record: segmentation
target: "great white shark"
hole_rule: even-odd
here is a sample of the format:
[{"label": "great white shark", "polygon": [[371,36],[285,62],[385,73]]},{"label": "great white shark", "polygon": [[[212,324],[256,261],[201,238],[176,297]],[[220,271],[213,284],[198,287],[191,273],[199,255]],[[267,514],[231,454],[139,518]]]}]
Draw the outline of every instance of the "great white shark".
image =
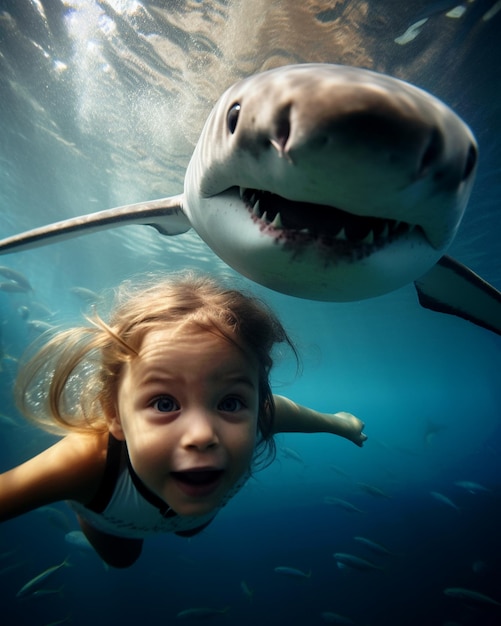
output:
[{"label": "great white shark", "polygon": [[61,221],[0,240],[0,254],[24,250],[91,232],[128,224],[152,225],[163,235],[177,235],[193,228],[221,259],[245,276],[276,291],[302,298],[327,301],[354,301],[385,294],[414,281],[422,307],[459,316],[501,335],[501,293],[465,266],[445,254],[457,232],[473,186],[477,165],[478,147],[472,131],[447,105],[427,92],[401,80],[361,68],[327,64],[304,64],[280,67],[239,81],[222,94],[208,117],[186,171],[183,194],[115,208]]}]

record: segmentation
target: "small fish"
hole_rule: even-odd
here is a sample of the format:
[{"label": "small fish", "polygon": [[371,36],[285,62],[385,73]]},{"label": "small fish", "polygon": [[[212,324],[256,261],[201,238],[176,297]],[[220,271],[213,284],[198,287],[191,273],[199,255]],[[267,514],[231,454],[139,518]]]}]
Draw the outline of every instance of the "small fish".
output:
[{"label": "small fish", "polygon": [[61,588],[56,589],[52,589],[44,588],[38,589],[28,596],[30,597],[38,598],[53,595],[59,595],[63,596],[63,590],[64,586],[59,587]]},{"label": "small fish", "polygon": [[329,465],[330,469],[339,475],[345,478],[351,479],[351,476],[346,472],[337,466],[335,465]]},{"label": "small fish", "polygon": [[83,532],[78,530],[74,530],[66,533],[65,536],[65,541],[79,550],[84,551],[94,551],[91,544],[85,536]]},{"label": "small fish", "polygon": [[25,561],[17,561],[14,563],[12,563],[0,569],[0,576],[2,576],[15,570],[25,566],[27,562]]},{"label": "small fish", "polygon": [[483,21],[487,21],[489,20],[497,14],[501,9],[501,1],[500,3],[499,0],[483,15],[482,19]]},{"label": "small fish", "polygon": [[208,607],[192,608],[186,609],[181,611],[177,613],[176,617],[180,619],[206,619],[218,616],[219,615],[227,613],[230,608],[229,606],[222,609],[217,609]]},{"label": "small fish", "polygon": [[482,492],[486,493],[490,491],[489,489],[482,485],[476,482],[472,481],[456,481],[454,484],[465,489],[471,493],[476,494]]},{"label": "small fish", "polygon": [[324,503],[334,505],[348,512],[352,513],[356,512],[361,514],[366,513],[361,510],[351,503],[345,500],[339,498],[328,496],[324,496]]},{"label": "small fish", "polygon": [[478,606],[492,605],[501,607],[501,603],[491,597],[476,591],[464,588],[444,588],[444,594],[446,595],[463,601],[467,604],[472,604]]},{"label": "small fish", "polygon": [[27,291],[24,287],[16,282],[12,281],[5,281],[0,283],[0,291],[3,291],[7,293],[23,293]]},{"label": "small fish", "polygon": [[12,428],[19,427],[21,424],[15,420],[11,417],[7,415],[0,413],[0,428]]},{"label": "small fish", "polygon": [[458,511],[460,510],[458,506],[449,498],[441,493],[440,492],[430,491],[430,495],[436,499],[437,500]]},{"label": "small fish", "polygon": [[75,295],[83,301],[91,304],[99,300],[99,295],[95,292],[87,288],[83,287],[77,287],[70,288],[70,292]]},{"label": "small fish", "polygon": [[307,573],[299,569],[293,567],[285,566],[278,566],[274,568],[275,572],[282,575],[298,578],[307,578],[307,579],[311,578],[312,573],[311,570]]},{"label": "small fish", "polygon": [[253,601],[252,600],[254,594],[254,591],[250,588],[245,580],[241,580],[240,587],[245,596],[247,597],[249,601]]},{"label": "small fish", "polygon": [[17,312],[21,319],[26,320],[27,320],[30,314],[30,311],[28,307],[24,305],[18,307]]},{"label": "small fish", "polygon": [[[11,355],[4,352],[3,352],[0,357],[0,361],[3,363],[9,363],[15,366],[17,366],[18,360],[17,358]],[[2,368],[0,363],[0,372]]]},{"label": "small fish", "polygon": [[4,266],[0,266],[0,273],[3,277],[9,279],[7,280],[12,281],[20,286],[22,291],[33,291],[32,287],[29,281],[25,275],[11,268]]},{"label": "small fish", "polygon": [[425,445],[429,446],[433,441],[439,432],[440,432],[446,428],[446,426],[442,424],[438,424],[428,420],[424,435],[424,439]]},{"label": "small fish", "polygon": [[52,525],[62,530],[67,533],[71,530],[71,524],[68,518],[64,512],[57,508],[53,506],[46,505],[46,506],[39,507],[36,511],[45,515],[45,516]]},{"label": "small fish", "polygon": [[372,551],[377,554],[384,555],[392,556],[396,555],[383,545],[361,536],[355,536],[354,538],[357,542],[361,543],[366,546]]},{"label": "small fish", "polygon": [[17,592],[16,597],[19,598],[25,597],[33,594],[37,590],[38,590],[45,581],[54,574],[61,569],[70,565],[68,558],[61,563],[57,565],[48,568],[30,580]]},{"label": "small fish", "polygon": [[339,568],[341,569],[348,568],[356,569],[361,571],[376,570],[383,570],[383,568],[370,561],[350,554],[344,553],[336,553],[333,555]]},{"label": "small fish", "polygon": [[35,314],[39,317],[43,317],[52,318],[55,316],[55,312],[50,309],[43,303],[36,301],[30,301],[30,311]]},{"label": "small fish", "polygon": [[292,449],[287,447],[282,447],[281,450],[283,454],[286,458],[289,458],[303,465],[305,465],[305,463],[301,456],[300,457],[299,453]]},{"label": "small fish", "polygon": [[326,611],[321,613],[322,620],[328,623],[339,624],[350,625],[354,625],[355,623],[354,621],[340,614],[329,611]]},{"label": "small fish", "polygon": [[27,320],[27,326],[34,331],[42,333],[43,332],[54,330],[55,326],[47,322],[42,320],[38,320],[34,319],[34,320]]},{"label": "small fish", "polygon": [[393,497],[379,488],[369,484],[361,482],[356,483],[361,489],[367,493],[376,497],[387,499],[391,499]]}]

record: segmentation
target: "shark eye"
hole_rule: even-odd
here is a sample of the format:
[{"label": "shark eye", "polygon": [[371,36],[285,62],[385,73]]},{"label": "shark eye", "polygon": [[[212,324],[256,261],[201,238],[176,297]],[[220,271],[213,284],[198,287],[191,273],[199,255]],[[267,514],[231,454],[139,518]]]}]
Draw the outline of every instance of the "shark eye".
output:
[{"label": "shark eye", "polygon": [[241,107],[239,103],[234,103],[230,108],[227,115],[227,122],[228,128],[231,134],[234,134],[237,125]]}]

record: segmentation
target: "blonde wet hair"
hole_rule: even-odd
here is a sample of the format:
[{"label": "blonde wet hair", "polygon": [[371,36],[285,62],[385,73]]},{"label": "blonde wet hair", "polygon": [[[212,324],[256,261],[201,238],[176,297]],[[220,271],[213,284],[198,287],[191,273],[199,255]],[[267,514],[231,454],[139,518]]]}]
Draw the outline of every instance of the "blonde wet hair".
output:
[{"label": "blonde wet hair", "polygon": [[107,321],[96,311],[87,318],[91,325],[76,327],[58,332],[41,347],[33,346],[19,373],[15,387],[15,396],[19,410],[29,419],[44,429],[57,434],[64,434],[70,431],[87,432],[91,430],[102,432],[108,431],[107,417],[115,410],[120,377],[124,364],[136,358],[147,332],[167,327],[181,329],[189,324],[218,335],[233,343],[257,361],[259,373],[259,398],[258,431],[261,448],[274,455],[273,435],[274,403],[269,380],[270,371],[273,365],[272,352],[275,344],[285,343],[291,348],[297,360],[297,353],[287,333],[278,318],[265,303],[253,296],[229,287],[211,278],[190,273],[182,274],[136,282],[126,281],[116,289],[113,305]]}]

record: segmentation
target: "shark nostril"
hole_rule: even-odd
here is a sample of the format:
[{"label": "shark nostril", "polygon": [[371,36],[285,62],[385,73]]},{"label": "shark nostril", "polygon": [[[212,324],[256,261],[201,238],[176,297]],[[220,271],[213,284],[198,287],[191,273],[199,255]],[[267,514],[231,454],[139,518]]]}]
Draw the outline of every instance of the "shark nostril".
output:
[{"label": "shark nostril", "polygon": [[281,109],[275,121],[275,130],[272,139],[270,139],[272,145],[279,149],[282,154],[285,150],[285,147],[289,139],[291,127],[290,120],[290,115],[291,105],[289,104]]},{"label": "shark nostril", "polygon": [[442,151],[442,139],[438,129],[433,129],[426,148],[423,154],[419,165],[418,172],[419,177],[426,175],[430,169],[438,159]]},{"label": "shark nostril", "polygon": [[477,159],[477,150],[474,145],[470,145],[466,158],[465,165],[462,175],[461,182],[465,181],[470,175],[474,169],[476,165]]}]

